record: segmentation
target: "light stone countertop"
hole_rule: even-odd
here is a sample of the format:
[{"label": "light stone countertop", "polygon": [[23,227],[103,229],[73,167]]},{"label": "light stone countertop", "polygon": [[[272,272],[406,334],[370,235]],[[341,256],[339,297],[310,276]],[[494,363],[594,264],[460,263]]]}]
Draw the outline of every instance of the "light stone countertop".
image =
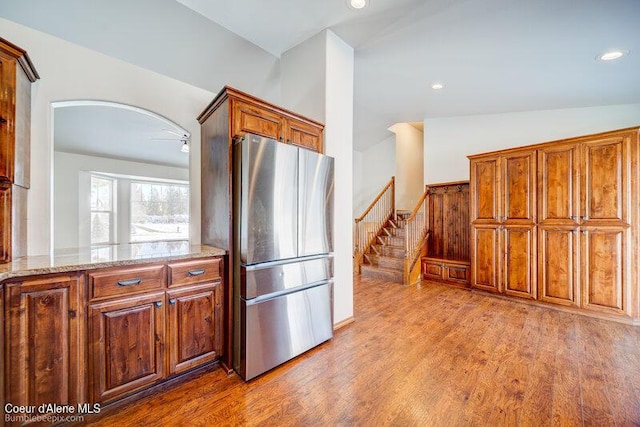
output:
[{"label": "light stone countertop", "polygon": [[19,258],[8,263],[0,264],[0,282],[11,278],[35,275],[76,271],[118,266],[194,258],[200,258],[225,255],[227,251],[215,247],[204,245],[190,245],[186,242],[150,242],[121,245],[117,245],[60,250],[49,256],[31,256]]}]

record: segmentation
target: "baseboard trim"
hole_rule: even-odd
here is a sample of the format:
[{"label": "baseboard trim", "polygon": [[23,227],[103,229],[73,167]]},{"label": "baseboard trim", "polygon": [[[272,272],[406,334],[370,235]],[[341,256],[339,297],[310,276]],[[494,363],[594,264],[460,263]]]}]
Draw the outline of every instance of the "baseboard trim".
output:
[{"label": "baseboard trim", "polygon": [[334,323],[333,330],[335,331],[354,322],[355,322],[355,318],[352,316],[350,317],[335,324]]}]

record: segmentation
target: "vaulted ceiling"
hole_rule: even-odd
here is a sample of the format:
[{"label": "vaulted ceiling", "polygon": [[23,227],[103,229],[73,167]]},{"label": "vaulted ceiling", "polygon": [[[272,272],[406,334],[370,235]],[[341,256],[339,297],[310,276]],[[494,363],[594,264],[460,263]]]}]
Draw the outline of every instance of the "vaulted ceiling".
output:
[{"label": "vaulted ceiling", "polygon": [[[355,102],[354,145],[359,150],[386,138],[388,126],[400,121],[420,121],[425,118],[632,103],[640,103],[640,0],[370,0],[369,7],[361,11],[350,9],[344,0],[307,1],[303,0],[236,0],[107,0],[87,2],[82,0],[4,0],[1,16],[215,92],[227,83],[278,102],[278,57],[282,52],[327,27],[355,48]],[[596,61],[595,56],[611,47],[630,50],[629,55],[611,63]],[[440,81],[445,87],[437,92],[429,86]]]}]

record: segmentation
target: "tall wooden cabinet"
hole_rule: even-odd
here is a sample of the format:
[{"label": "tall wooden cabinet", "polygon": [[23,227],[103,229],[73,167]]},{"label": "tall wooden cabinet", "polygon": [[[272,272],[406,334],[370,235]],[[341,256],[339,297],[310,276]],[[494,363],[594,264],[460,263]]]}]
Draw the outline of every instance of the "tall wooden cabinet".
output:
[{"label": "tall wooden cabinet", "polygon": [[39,77],[26,51],[0,37],[0,216],[0,263],[26,255],[26,192],[30,185],[30,129],[31,83],[36,81]]},{"label": "tall wooden cabinet", "polygon": [[225,338],[223,356],[223,362],[227,368],[231,368],[233,316],[231,287],[233,283],[233,236],[232,223],[233,213],[232,194],[233,190],[232,169],[232,151],[234,138],[242,136],[247,133],[252,133],[319,152],[323,152],[323,131],[324,125],[230,87],[225,87],[197,118],[201,126],[201,178],[202,186],[201,201],[202,243],[224,249],[228,252],[227,276],[223,282],[229,287],[225,289],[224,311],[227,315],[224,320]]},{"label": "tall wooden cabinet", "polygon": [[524,150],[474,159],[471,162],[471,192],[472,196],[471,215],[473,228],[472,263],[472,282],[473,286],[494,292],[501,292],[511,295],[535,299],[536,291],[534,284],[535,267],[532,262],[535,245],[535,217],[536,167],[535,152],[531,150]]},{"label": "tall wooden cabinet", "polygon": [[610,315],[638,319],[640,310],[638,286],[640,281],[638,269],[639,231],[639,129],[632,128],[471,157],[472,223],[472,286],[479,288]]}]

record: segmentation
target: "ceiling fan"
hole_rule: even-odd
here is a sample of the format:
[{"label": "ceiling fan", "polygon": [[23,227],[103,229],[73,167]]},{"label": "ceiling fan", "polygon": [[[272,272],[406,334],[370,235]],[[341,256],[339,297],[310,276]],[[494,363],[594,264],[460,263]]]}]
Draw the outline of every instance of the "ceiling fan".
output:
[{"label": "ceiling fan", "polygon": [[172,138],[155,138],[150,141],[178,141],[182,142],[181,152],[185,153],[189,153],[190,148],[189,143],[190,139],[190,135],[188,132],[182,133],[176,132],[172,130],[166,129],[161,130],[176,136]]}]

